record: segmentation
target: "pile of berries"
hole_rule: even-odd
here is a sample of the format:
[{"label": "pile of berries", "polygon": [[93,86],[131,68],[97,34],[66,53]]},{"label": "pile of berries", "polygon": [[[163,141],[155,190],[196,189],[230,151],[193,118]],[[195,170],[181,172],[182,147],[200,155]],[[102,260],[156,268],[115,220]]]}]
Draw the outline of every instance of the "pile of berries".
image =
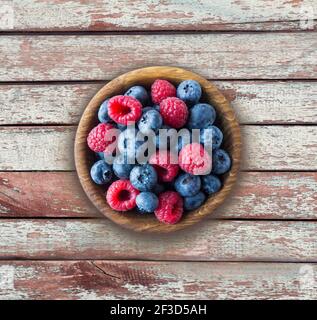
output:
[{"label": "pile of berries", "polygon": [[[180,220],[184,212],[198,209],[208,197],[221,190],[222,183],[219,176],[229,171],[231,164],[231,159],[228,153],[221,148],[223,140],[223,132],[215,125],[216,117],[216,111],[212,105],[200,102],[202,91],[200,84],[193,80],[187,80],[180,83],[177,88],[166,80],[158,79],[152,85],[149,93],[143,86],[133,86],[123,95],[114,96],[104,101],[99,108],[98,117],[100,123],[92,129],[87,138],[88,147],[94,151],[98,160],[93,165],[90,172],[92,180],[97,184],[107,186],[106,199],[111,208],[117,211],[127,211],[136,208],[140,214],[154,213],[157,219],[163,223],[174,224]],[[179,132],[185,128],[188,133],[186,140]]]}]

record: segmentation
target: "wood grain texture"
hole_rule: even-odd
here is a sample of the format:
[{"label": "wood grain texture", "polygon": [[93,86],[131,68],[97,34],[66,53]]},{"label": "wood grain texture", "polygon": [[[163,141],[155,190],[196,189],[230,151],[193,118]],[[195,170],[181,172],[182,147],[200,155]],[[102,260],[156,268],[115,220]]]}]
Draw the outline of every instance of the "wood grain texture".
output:
[{"label": "wood grain texture", "polygon": [[67,300],[88,299],[134,299],[138,300],[147,299],[272,299],[317,299],[317,264],[287,263],[255,263],[175,262],[171,262],[105,261],[1,261],[0,266],[0,276],[3,280],[4,285],[0,293],[0,299],[63,299]]},{"label": "wood grain texture", "polygon": [[[214,213],[210,218],[227,219],[317,219],[317,173],[303,172],[242,172],[239,177],[237,183],[229,197]],[[85,217],[89,218],[101,216],[84,194],[78,180],[76,173],[72,172],[0,172],[0,217]]]},{"label": "wood grain texture", "polygon": [[[241,124],[317,124],[317,82],[304,81],[215,81],[213,82],[221,91],[232,105]],[[93,95],[102,87],[102,83],[85,83],[65,84],[34,84],[22,85],[16,84],[0,85],[0,125],[35,124],[77,124],[84,109]]]},{"label": "wood grain texture", "polygon": [[316,13],[317,7],[315,2],[302,0],[296,1],[277,2],[272,0],[242,1],[217,0],[213,1],[203,0],[193,2],[189,0],[181,1],[162,1],[156,0],[148,2],[139,0],[130,1],[117,0],[113,1],[99,0],[93,2],[64,0],[60,1],[44,0],[39,1],[31,0],[14,0],[9,3],[14,6],[15,23],[12,27],[2,25],[0,30],[13,31],[102,31],[149,30],[153,31],[160,30],[270,30],[302,30],[306,28],[313,29],[317,26],[313,20],[308,26],[299,20],[306,19],[317,19]]},{"label": "wood grain texture", "polygon": [[[317,132],[317,126],[248,126],[242,126],[242,136],[244,157],[241,164],[243,170],[317,170],[317,158],[316,160],[317,146],[316,140]],[[64,127],[60,126],[53,127],[0,127],[0,170],[17,170],[21,171],[36,170],[74,170],[73,151],[74,136],[76,128],[71,126]]]},{"label": "wood grain texture", "polygon": [[242,261],[317,262],[317,221],[253,221],[209,220],[187,229],[170,234],[147,234],[128,231],[106,219],[61,219],[55,220],[35,219],[2,219],[0,223],[0,259],[108,259],[167,260],[228,261]]},{"label": "wood grain texture", "polygon": [[316,61],[317,57],[317,42],[315,32],[305,33],[277,33],[207,34],[181,34],[113,35],[49,36],[1,36],[0,41],[0,81],[32,81],[63,80],[109,80],[122,73],[145,66],[158,65],[180,66],[196,72],[209,79],[296,79],[300,78],[317,79]]}]

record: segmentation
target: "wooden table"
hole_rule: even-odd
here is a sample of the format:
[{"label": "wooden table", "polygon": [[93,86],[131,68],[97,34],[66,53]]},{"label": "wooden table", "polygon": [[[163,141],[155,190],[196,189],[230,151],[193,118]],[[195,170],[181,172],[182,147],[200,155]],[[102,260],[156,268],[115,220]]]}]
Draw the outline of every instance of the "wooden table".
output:
[{"label": "wooden table", "polygon": [[[108,299],[115,298],[134,299],[149,298],[230,299],[234,298],[269,299],[294,299],[317,298],[317,84],[317,1],[225,1],[221,0],[181,1],[121,1],[23,0],[6,1],[0,16],[0,199],[0,299]],[[128,70],[151,65],[170,65],[183,67],[199,73],[214,82],[232,103],[242,126],[244,157],[239,181],[230,198],[212,217],[195,227],[170,235],[152,236],[125,231],[101,216],[83,194],[74,171],[73,142],[77,123],[88,101],[105,82]]]}]

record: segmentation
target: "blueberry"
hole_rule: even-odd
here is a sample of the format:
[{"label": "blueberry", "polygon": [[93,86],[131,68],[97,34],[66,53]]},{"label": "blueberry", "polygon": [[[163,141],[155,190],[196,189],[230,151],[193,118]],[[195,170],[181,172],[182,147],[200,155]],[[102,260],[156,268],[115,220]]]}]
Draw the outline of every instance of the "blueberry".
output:
[{"label": "blueberry", "polygon": [[[169,137],[169,130],[172,129],[172,128],[167,125],[163,125],[161,129],[159,129],[157,134],[155,144],[156,142],[156,148],[160,149],[164,149],[166,150],[170,148],[170,143],[171,141]],[[164,129],[166,130],[161,130]]]},{"label": "blueberry", "polygon": [[127,126],[120,124],[116,124],[117,127],[121,132],[127,129]]},{"label": "blueberry", "polygon": [[149,106],[142,108],[142,115],[146,113],[146,112],[151,110],[155,110],[153,107]]},{"label": "blueberry", "polygon": [[197,81],[193,80],[184,80],[186,81],[181,82],[177,88],[177,97],[179,98],[190,105],[192,105],[196,104],[200,100],[202,92],[200,84]]},{"label": "blueberry", "polygon": [[137,189],[141,191],[148,191],[152,190],[155,186],[157,182],[157,174],[155,170],[151,165],[147,164],[143,165],[135,166],[130,173],[130,180],[132,185]]},{"label": "blueberry", "polygon": [[202,205],[205,200],[206,197],[204,193],[202,192],[200,192],[195,195],[190,197],[185,197],[184,200],[184,209],[187,210],[194,210],[198,208]]},{"label": "blueberry", "polygon": [[216,112],[214,108],[210,105],[209,104],[201,103],[202,104],[197,104],[192,107],[189,111],[189,116],[187,124],[188,129],[200,129],[208,127],[210,125],[212,125],[215,120],[216,116]]},{"label": "blueberry", "polygon": [[112,179],[113,173],[110,165],[108,164],[103,160],[99,160],[91,167],[90,174],[93,181],[97,184],[105,184],[109,182]]},{"label": "blueberry", "polygon": [[134,86],[129,89],[128,89],[124,95],[129,96],[131,96],[135,98],[140,101],[143,106],[145,106],[149,100],[149,96],[145,88],[141,86]]},{"label": "blueberry", "polygon": [[140,153],[144,152],[143,148],[141,148],[146,141],[145,142],[145,137],[140,134],[138,134],[138,131],[133,128],[130,127],[120,133],[118,139],[118,148],[121,153],[126,154],[128,158],[132,159],[140,156]]},{"label": "blueberry", "polygon": [[176,153],[177,152],[179,153],[184,146],[191,143],[192,141],[193,143],[192,138],[192,136],[189,130],[189,136],[180,136],[179,135],[178,140]]},{"label": "blueberry", "polygon": [[136,203],[137,207],[141,213],[152,213],[157,208],[158,204],[159,203],[158,198],[154,193],[150,192],[141,192],[136,198]]},{"label": "blueberry", "polygon": [[153,108],[157,111],[159,112],[160,110],[160,106],[158,105],[153,105]]},{"label": "blueberry", "polygon": [[165,192],[165,188],[163,184],[156,184],[152,190],[152,192],[153,192],[158,195],[159,194],[163,192],[164,190]]},{"label": "blueberry", "polygon": [[212,156],[212,172],[216,174],[222,174],[226,172],[230,169],[231,165],[231,161],[230,157],[227,152],[222,149],[215,149]]},{"label": "blueberry", "polygon": [[95,154],[97,158],[97,159],[102,160],[106,159],[104,157],[104,153],[102,152],[96,152]]},{"label": "blueberry", "polygon": [[201,181],[199,176],[192,175],[187,173],[183,173],[176,178],[175,183],[175,189],[181,196],[185,197],[189,197],[193,196],[198,193],[201,187]]},{"label": "blueberry", "polygon": [[159,112],[153,109],[154,110],[149,110],[143,114],[138,122],[138,127],[140,131],[144,134],[148,134],[152,132],[150,131],[158,132],[158,131],[161,127],[163,122],[162,118]]},{"label": "blueberry", "polygon": [[210,195],[219,191],[221,187],[221,183],[220,179],[216,176],[212,174],[208,174],[210,175],[201,176],[202,186],[202,190],[208,195]]},{"label": "blueberry", "polygon": [[106,155],[102,152],[96,152],[95,154],[97,159],[100,160],[104,160],[106,163],[111,165],[114,159],[115,158],[111,155]]},{"label": "blueberry", "polygon": [[206,128],[202,129],[200,133],[200,141],[202,144],[209,143],[212,141],[212,149],[218,149],[220,146],[223,140],[223,134],[221,130],[217,127],[213,125],[211,125]]},{"label": "blueberry", "polygon": [[142,114],[146,113],[146,112],[151,110],[155,110],[159,112],[159,105],[154,105],[152,106],[147,106],[143,108],[142,109]]},{"label": "blueberry", "polygon": [[127,128],[119,134],[118,139],[118,148],[121,153],[124,153],[135,143],[137,131],[131,128]]},{"label": "blueberry", "polygon": [[98,118],[101,123],[107,123],[111,121],[111,120],[108,114],[108,105],[109,99],[107,99],[100,105],[98,113]]},{"label": "blueberry", "polygon": [[129,179],[130,173],[133,168],[134,165],[129,163],[127,156],[121,154],[115,158],[113,164],[113,169],[114,173],[118,178],[123,179]]}]

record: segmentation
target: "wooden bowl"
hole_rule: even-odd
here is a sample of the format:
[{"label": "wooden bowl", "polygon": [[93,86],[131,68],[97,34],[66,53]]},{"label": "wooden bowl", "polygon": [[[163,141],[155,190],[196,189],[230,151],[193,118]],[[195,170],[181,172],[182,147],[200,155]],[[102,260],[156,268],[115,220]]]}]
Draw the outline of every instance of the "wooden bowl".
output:
[{"label": "wooden bowl", "polygon": [[[139,69],[126,73],[116,78],[100,89],[87,106],[83,114],[78,127],[75,142],[75,160],[76,168],[80,181],[85,192],[92,202],[100,211],[104,215],[116,223],[124,227],[137,231],[163,233],[175,231],[194,224],[213,212],[216,207],[223,203],[234,183],[236,179],[238,171],[240,159],[241,139],[239,125],[235,117],[233,110],[225,98],[213,84],[195,73],[180,68],[159,66]],[[184,80],[193,79],[199,82],[203,90],[203,95],[201,101],[208,102],[214,106],[217,112],[217,124],[222,130],[224,134],[224,141],[223,148],[229,152],[232,160],[232,166],[230,171],[222,177],[223,185],[222,189],[214,195],[208,198],[206,202],[198,209],[184,214],[180,222],[174,225],[167,225],[160,222],[156,219],[154,215],[143,215],[132,212],[117,212],[111,209],[107,203],[105,197],[105,188],[94,184],[90,177],[90,170],[91,166],[95,160],[94,154],[89,149],[86,142],[87,136],[91,129],[98,124],[97,114],[99,106],[105,99],[115,95],[122,94],[130,87],[134,85],[140,85],[150,88],[151,84],[158,78],[167,80],[176,85]]]}]

